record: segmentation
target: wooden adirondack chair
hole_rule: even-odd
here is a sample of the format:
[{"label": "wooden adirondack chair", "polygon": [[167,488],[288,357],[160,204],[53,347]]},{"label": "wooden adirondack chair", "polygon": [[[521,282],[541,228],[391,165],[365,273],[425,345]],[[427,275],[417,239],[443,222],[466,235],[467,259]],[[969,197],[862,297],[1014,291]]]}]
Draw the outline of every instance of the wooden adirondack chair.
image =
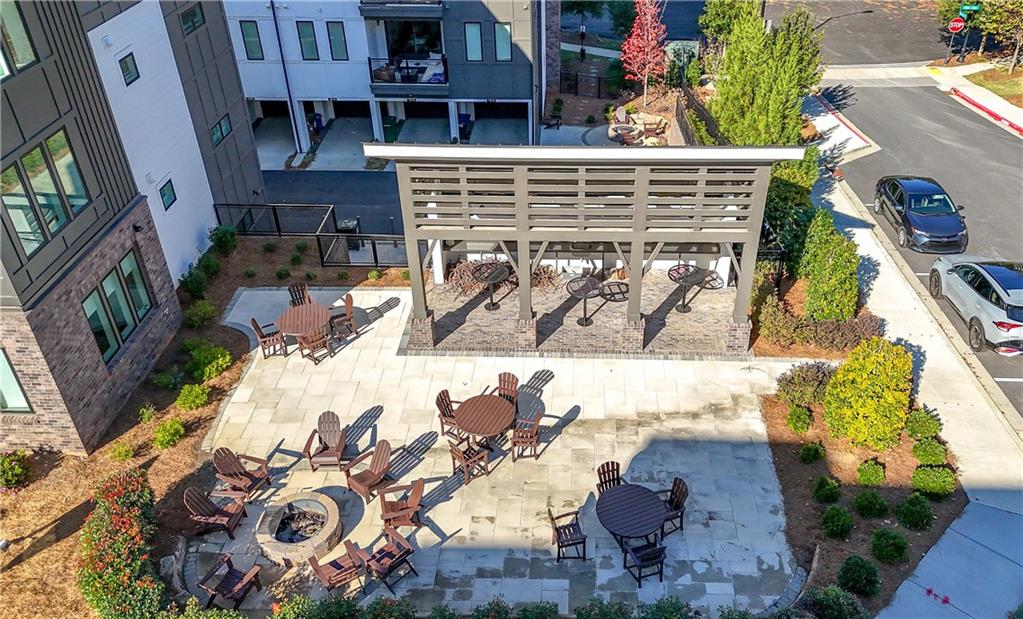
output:
[{"label": "wooden adirondack chair", "polygon": [[213,529],[221,529],[225,530],[230,539],[234,539],[233,532],[241,518],[247,516],[240,494],[224,506],[219,506],[212,501],[207,494],[195,487],[187,487],[184,492],[183,501],[190,514],[192,520],[206,525]]},{"label": "wooden adirondack chair", "polygon": [[620,466],[618,462],[614,461],[607,461],[599,466],[597,470],[598,478],[597,491],[598,489],[598,495],[602,494],[607,490],[623,483],[620,476]]},{"label": "wooden adirondack chair", "polygon": [[341,327],[347,328],[351,334],[357,334],[358,328],[354,316],[354,304],[352,295],[349,293],[344,296],[344,313],[333,315],[330,319],[330,325],[335,334],[339,332]]},{"label": "wooden adirondack chair", "polygon": [[511,402],[514,406],[517,402],[518,388],[518,379],[514,374],[507,372],[503,372],[499,374],[499,384],[491,393],[495,393]]},{"label": "wooden adirondack chair", "polygon": [[[586,536],[581,529],[578,510],[555,516],[552,510],[548,508],[548,515],[552,530],[552,543],[556,545],[557,553],[556,563],[565,558],[578,558],[586,561]],[[566,549],[575,548],[575,556],[566,554]],[[560,522],[569,519],[564,523]]]},{"label": "wooden adirondack chair", "polygon": [[312,302],[307,283],[301,282],[290,284],[288,287],[290,298],[291,306],[297,306]]},{"label": "wooden adirondack chair", "polygon": [[659,533],[652,542],[646,542],[637,546],[625,545],[624,567],[636,581],[640,589],[642,585],[642,580],[657,575],[659,580],[663,582],[663,571],[666,548],[660,544]]},{"label": "wooden adirondack chair", "polygon": [[312,430],[303,450],[303,454],[309,463],[312,470],[316,471],[320,466],[337,466],[340,471],[342,461],[351,459],[345,457],[344,453],[346,445],[344,428],[338,416],[332,411],[325,411],[318,417],[317,429]]},{"label": "wooden adirondack chair", "polygon": [[[423,526],[419,517],[420,508],[425,489],[425,479],[418,479],[407,485],[391,487],[380,491],[379,495],[381,504],[381,517],[384,522],[385,526],[391,527],[410,526],[419,527]],[[404,495],[395,500],[388,500],[387,495]]]},{"label": "wooden adirondack chair", "polygon": [[284,336],[280,331],[264,332],[263,327],[271,327],[274,325],[260,325],[254,318],[250,320],[252,328],[255,333],[265,359],[272,355],[280,354],[287,355],[287,349]]},{"label": "wooden adirondack chair", "polygon": [[[391,452],[391,447],[388,441],[382,440],[377,442],[374,449],[356,458],[342,467],[349,488],[362,496],[367,503],[371,502],[373,492],[383,484],[388,471]],[[356,473],[352,472],[354,467],[368,458],[372,458],[368,468]]]},{"label": "wooden adirondack chair", "polygon": [[296,336],[301,356],[312,361],[317,364],[327,357],[332,356],[331,343],[331,339],[328,333],[328,325],[324,326],[304,335]]},{"label": "wooden adirondack chair", "polygon": [[[214,451],[213,459],[217,477],[234,489],[243,492],[248,500],[265,485],[269,485],[270,477],[268,467],[268,460],[242,454],[236,454],[228,448],[222,447]],[[243,460],[257,464],[258,468],[254,470],[245,467]]]},{"label": "wooden adirondack chair", "polygon": [[358,592],[364,592],[365,582],[365,563],[359,554],[358,550],[351,541],[345,540],[346,553],[337,558],[321,565],[315,556],[308,557],[308,561],[314,573],[328,591],[355,581],[359,581]]},{"label": "wooden adirondack chair", "polygon": [[[689,492],[686,482],[682,478],[674,477],[671,489],[660,490],[656,493],[661,496],[667,510],[661,531],[662,537],[675,531],[679,531],[683,530],[684,522],[685,505]],[[674,524],[676,527],[669,531],[665,528],[670,524]]]},{"label": "wooden adirondack chair", "polygon": [[[260,591],[262,587],[259,577],[261,565],[254,565],[246,572],[235,569],[229,555],[223,554],[202,579],[197,582],[198,586],[210,596],[205,606],[208,610],[218,595],[234,602],[233,608],[237,610],[253,586]],[[229,568],[216,585],[211,586],[206,583],[225,565]]]},{"label": "wooden adirondack chair", "polygon": [[439,392],[436,401],[441,428],[443,435],[455,440],[459,441],[465,438],[466,434],[458,428],[454,418],[454,404],[461,402],[452,401],[449,393],[446,389]]},{"label": "wooden adirondack chair", "polygon": [[[393,527],[384,527],[384,534],[388,543],[377,549],[370,555],[364,550],[358,549],[359,556],[365,563],[367,572],[380,580],[392,594],[394,594],[393,585],[410,573],[419,576],[410,560],[412,554],[414,550],[410,542],[403,537]],[[406,566],[409,570],[392,580],[392,576],[398,574],[401,566]]]},{"label": "wooden adirondack chair", "polygon": [[449,449],[452,460],[453,473],[462,468],[464,484],[468,485],[476,477],[489,475],[489,451],[474,443],[470,438],[466,437],[460,441],[453,441],[449,439]]},{"label": "wooden adirondack chair", "polygon": [[535,459],[539,459],[539,424],[536,420],[530,419],[518,419],[514,428],[511,439],[511,448],[513,463],[520,457],[532,457]]}]

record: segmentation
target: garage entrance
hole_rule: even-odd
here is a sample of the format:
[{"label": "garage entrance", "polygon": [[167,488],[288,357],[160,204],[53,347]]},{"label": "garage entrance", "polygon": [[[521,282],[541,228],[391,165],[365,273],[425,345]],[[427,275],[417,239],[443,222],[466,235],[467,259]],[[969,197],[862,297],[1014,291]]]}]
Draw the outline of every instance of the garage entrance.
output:
[{"label": "garage entrance", "polygon": [[500,144],[509,145],[528,144],[528,138],[530,125],[529,118],[529,105],[524,102],[495,102],[491,103],[475,103],[473,107],[475,119],[469,142],[473,144]]}]

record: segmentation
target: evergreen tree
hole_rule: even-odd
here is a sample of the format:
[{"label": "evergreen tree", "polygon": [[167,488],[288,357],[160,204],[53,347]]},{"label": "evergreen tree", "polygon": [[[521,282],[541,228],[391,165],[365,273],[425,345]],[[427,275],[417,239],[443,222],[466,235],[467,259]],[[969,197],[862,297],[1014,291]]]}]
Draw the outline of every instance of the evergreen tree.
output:
[{"label": "evergreen tree", "polygon": [[731,32],[736,21],[748,11],[755,10],[753,0],[706,0],[703,13],[699,17],[698,22],[701,30],[707,38],[719,42],[726,41]]}]

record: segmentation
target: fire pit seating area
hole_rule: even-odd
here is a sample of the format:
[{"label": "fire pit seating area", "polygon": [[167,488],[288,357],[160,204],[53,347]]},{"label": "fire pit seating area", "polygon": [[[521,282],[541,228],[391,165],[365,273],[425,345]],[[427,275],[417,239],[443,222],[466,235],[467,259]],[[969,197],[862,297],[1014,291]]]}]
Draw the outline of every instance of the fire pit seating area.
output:
[{"label": "fire pit seating area", "polygon": [[608,139],[616,141],[626,146],[661,146],[667,144],[666,135],[670,125],[669,121],[658,115],[642,112],[628,113],[624,106],[619,106],[616,110],[608,129]]},{"label": "fire pit seating area", "polygon": [[325,494],[314,492],[300,492],[283,497],[266,508],[256,529],[255,537],[263,555],[275,563],[289,567],[304,563],[311,557],[322,557],[340,541],[343,526],[338,506],[334,500]]}]

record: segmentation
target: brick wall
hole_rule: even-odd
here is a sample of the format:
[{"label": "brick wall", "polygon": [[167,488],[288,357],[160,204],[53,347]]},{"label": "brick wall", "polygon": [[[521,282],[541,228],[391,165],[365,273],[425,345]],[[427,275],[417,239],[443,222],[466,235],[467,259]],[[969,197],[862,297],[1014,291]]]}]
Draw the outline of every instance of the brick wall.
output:
[{"label": "brick wall", "polygon": [[547,0],[544,2],[546,43],[544,53],[544,58],[546,73],[547,91],[548,95],[557,95],[560,91],[560,81],[561,63],[560,59],[561,29],[561,9],[559,0]]},{"label": "brick wall", "polygon": [[[0,442],[25,443],[30,440],[47,439],[36,444],[48,444],[72,451],[90,451],[95,448],[131,391],[152,369],[158,356],[176,332],[181,320],[181,311],[147,203],[142,199],[132,206],[92,249],[25,317],[63,401],[64,408],[77,432],[77,445],[68,438],[71,429],[55,422],[57,412],[47,413],[49,419],[33,424],[13,424],[5,427],[5,435]],[[104,363],[80,303],[133,247],[136,251],[145,275],[154,306],[109,363]],[[20,377],[22,364],[39,373],[39,358],[20,360],[11,355]],[[37,398],[51,398],[53,394],[28,392],[28,397],[34,406]],[[18,430],[23,427],[37,429],[36,434],[26,434]],[[50,428],[40,434],[38,425]]]}]

